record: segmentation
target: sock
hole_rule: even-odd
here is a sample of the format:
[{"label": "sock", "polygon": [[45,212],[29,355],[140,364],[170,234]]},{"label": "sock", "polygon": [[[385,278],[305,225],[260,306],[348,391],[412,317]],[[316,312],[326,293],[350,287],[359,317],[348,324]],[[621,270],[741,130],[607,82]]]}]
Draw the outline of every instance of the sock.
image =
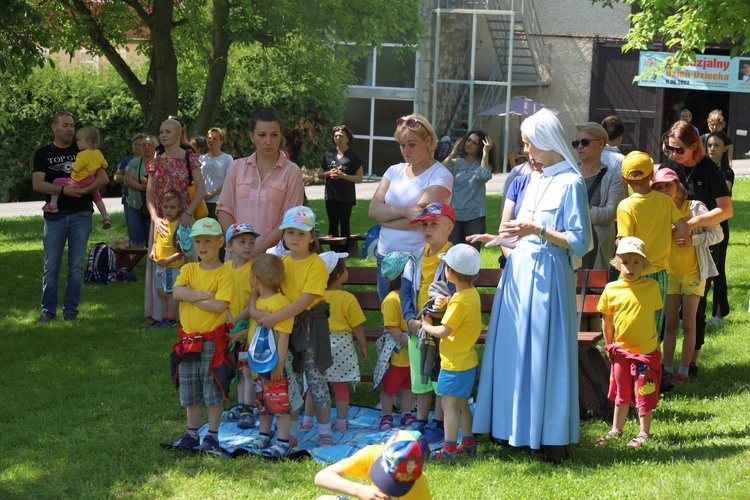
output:
[{"label": "sock", "polygon": [[457,442],[453,442],[445,441],[443,448],[446,452],[451,453],[456,453],[457,451]]},{"label": "sock", "polygon": [[622,429],[618,429],[614,427],[613,426],[612,431],[613,431],[619,434],[620,435],[624,434]]},{"label": "sock", "polygon": [[313,418],[311,415],[304,415],[303,418],[303,422],[308,424],[312,424]]},{"label": "sock", "polygon": [[279,443],[285,445],[289,445],[289,439],[283,440],[285,439],[277,438],[277,443]]},{"label": "sock", "polygon": [[433,421],[436,425],[436,428],[441,429],[445,428],[444,427],[444,421],[435,419],[433,419]]},{"label": "sock", "polygon": [[321,435],[330,435],[331,433],[331,426],[330,422],[326,424],[323,424],[319,422],[318,425],[318,434]]},{"label": "sock", "polygon": [[345,418],[338,418],[337,416],[337,422],[341,422],[346,423],[347,421],[347,419]]},{"label": "sock", "polygon": [[673,371],[673,366],[671,365],[667,366],[666,364],[664,367],[664,371],[667,372],[672,373]]},{"label": "sock", "polygon": [[475,445],[476,444],[475,439],[473,436],[471,437],[462,437],[461,442],[462,446],[466,447],[470,447]]},{"label": "sock", "polygon": [[300,429],[300,425],[299,421],[291,421],[290,428],[290,434],[291,436],[295,436],[299,433]]},{"label": "sock", "polygon": [[199,434],[198,429],[195,429],[187,428],[187,434],[192,437],[197,439],[199,438]]},{"label": "sock", "polygon": [[683,376],[688,376],[689,372],[689,367],[686,367],[680,366],[678,373]]}]

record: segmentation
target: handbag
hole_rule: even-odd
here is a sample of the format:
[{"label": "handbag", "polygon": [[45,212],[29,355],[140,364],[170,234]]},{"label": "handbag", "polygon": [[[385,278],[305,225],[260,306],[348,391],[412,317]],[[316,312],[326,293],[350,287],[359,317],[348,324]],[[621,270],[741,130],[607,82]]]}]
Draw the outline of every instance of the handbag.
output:
[{"label": "handbag", "polygon": [[[185,155],[185,159],[188,172],[189,179],[188,192],[188,196],[192,202],[193,199],[197,190],[197,188],[193,181],[192,171],[190,167],[190,163],[189,158],[190,150],[186,150]],[[195,219],[201,219],[209,216],[209,214],[205,199],[202,199],[195,209],[193,214]]]}]

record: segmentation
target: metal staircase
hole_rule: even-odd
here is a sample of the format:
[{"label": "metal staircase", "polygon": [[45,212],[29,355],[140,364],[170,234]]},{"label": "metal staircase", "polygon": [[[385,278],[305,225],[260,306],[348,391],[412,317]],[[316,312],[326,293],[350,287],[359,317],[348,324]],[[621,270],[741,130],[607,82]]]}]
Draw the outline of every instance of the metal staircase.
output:
[{"label": "metal staircase", "polygon": [[[471,57],[470,46],[464,55],[461,65],[454,71],[449,80],[451,98],[444,99],[435,124],[442,130],[447,129],[450,136],[456,138],[463,136],[473,124],[477,112],[493,106],[504,100],[506,95],[506,86],[483,82],[507,82],[511,87],[526,86],[541,87],[549,84],[548,62],[535,10],[531,0],[489,0],[481,1],[439,0],[438,5],[443,15],[456,11],[465,15],[467,10],[513,12],[513,20],[509,14],[490,14],[478,16],[488,27],[497,59],[489,76],[482,80],[473,75],[466,78],[468,62]],[[441,83],[437,74],[435,84]],[[474,87],[472,107],[472,86]]]}]

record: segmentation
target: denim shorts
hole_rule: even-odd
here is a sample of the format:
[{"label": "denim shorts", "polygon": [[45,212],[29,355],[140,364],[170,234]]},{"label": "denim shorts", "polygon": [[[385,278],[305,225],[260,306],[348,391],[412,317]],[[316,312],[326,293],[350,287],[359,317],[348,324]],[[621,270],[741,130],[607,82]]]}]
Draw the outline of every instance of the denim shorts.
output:
[{"label": "denim shorts", "polygon": [[172,293],[174,284],[180,272],[180,268],[165,268],[157,265],[154,274],[154,282],[157,290],[162,290],[167,293]]}]

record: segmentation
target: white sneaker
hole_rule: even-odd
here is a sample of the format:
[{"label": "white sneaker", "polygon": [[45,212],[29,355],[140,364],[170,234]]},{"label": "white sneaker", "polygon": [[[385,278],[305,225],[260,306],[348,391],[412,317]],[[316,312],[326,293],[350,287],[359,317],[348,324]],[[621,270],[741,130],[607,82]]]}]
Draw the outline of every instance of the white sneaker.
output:
[{"label": "white sneaker", "polygon": [[724,325],[725,323],[724,319],[722,317],[714,316],[708,321],[706,322],[707,326],[716,327],[720,327]]}]

